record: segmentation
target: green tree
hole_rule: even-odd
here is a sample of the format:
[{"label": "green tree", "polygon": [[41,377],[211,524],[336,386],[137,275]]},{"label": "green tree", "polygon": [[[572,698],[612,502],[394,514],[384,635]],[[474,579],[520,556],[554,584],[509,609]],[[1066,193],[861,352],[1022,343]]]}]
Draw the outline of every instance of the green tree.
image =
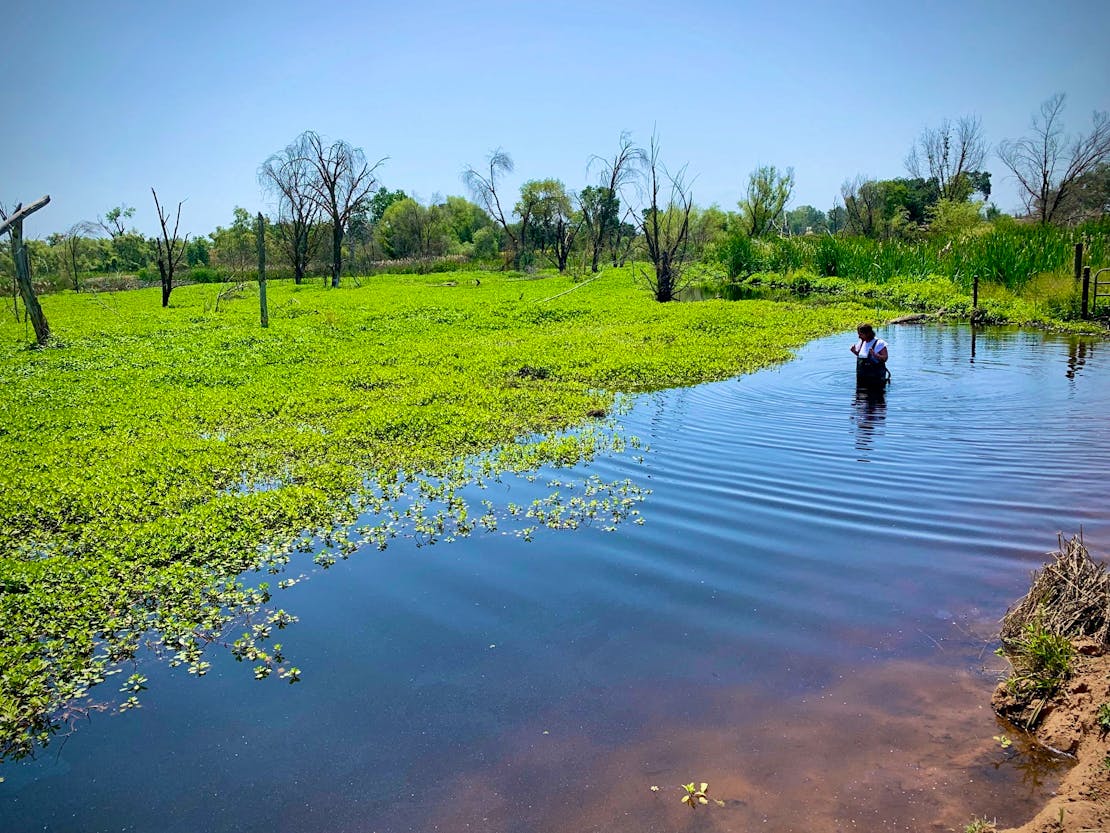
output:
[{"label": "green tree", "polygon": [[149,240],[137,232],[127,232],[121,235],[111,238],[108,250],[109,256],[107,266],[107,271],[133,272],[150,264],[155,257],[154,240]]},{"label": "green tree", "polygon": [[930,208],[930,231],[940,237],[947,238],[960,238],[985,223],[982,215],[983,203],[957,200],[941,199]]},{"label": "green tree", "polygon": [[187,244],[185,253],[186,263],[189,267],[206,266],[210,265],[210,253],[208,245],[203,239],[198,237],[192,240]]},{"label": "green tree", "polygon": [[447,223],[451,230],[454,239],[460,243],[472,243],[476,232],[491,225],[492,221],[488,214],[479,206],[460,196],[448,196],[443,206]]},{"label": "green tree", "polygon": [[568,258],[580,225],[571,207],[571,199],[566,190],[564,183],[557,179],[527,181],[521,188],[521,198],[516,207],[516,213],[523,218],[529,218],[530,223],[522,233],[530,249],[537,249],[555,265],[560,272],[565,270]]},{"label": "green tree", "polygon": [[134,208],[123,203],[108,210],[103,218],[97,218],[98,225],[113,239],[126,234],[125,221],[131,219],[135,212]]},{"label": "green tree", "polygon": [[690,257],[696,259],[710,256],[722,243],[726,239],[729,221],[729,215],[715,204],[707,208],[701,209],[696,207],[692,208],[690,219]]},{"label": "green tree", "polygon": [[390,191],[383,186],[377,190],[370,199],[368,204],[369,210],[369,218],[370,224],[376,226],[381,219],[387,209],[393,204],[407,198],[407,194],[402,190]]},{"label": "green tree", "polygon": [[233,219],[231,225],[226,228],[219,226],[210,235],[215,251],[216,263],[236,273],[241,274],[249,270],[257,259],[257,250],[255,240],[254,218],[242,207],[236,206],[233,210]]},{"label": "green tree", "polygon": [[473,239],[473,256],[478,259],[485,260],[491,259],[497,256],[502,247],[498,232],[494,226],[490,225],[474,232]]},{"label": "green tree", "polygon": [[786,224],[791,234],[796,235],[802,235],[810,232],[819,233],[827,229],[826,215],[821,211],[810,205],[803,205],[786,212]]},{"label": "green tree", "polygon": [[759,167],[750,174],[745,198],[738,203],[746,232],[752,238],[760,237],[782,226],[784,219],[784,209],[791,196],[794,185],[794,176],[792,167],[780,172],[772,165]]},{"label": "green tree", "polygon": [[450,245],[451,235],[443,207],[436,205],[426,207],[407,197],[390,205],[385,211],[375,230],[379,244],[389,258],[423,258],[440,256],[446,253]]}]

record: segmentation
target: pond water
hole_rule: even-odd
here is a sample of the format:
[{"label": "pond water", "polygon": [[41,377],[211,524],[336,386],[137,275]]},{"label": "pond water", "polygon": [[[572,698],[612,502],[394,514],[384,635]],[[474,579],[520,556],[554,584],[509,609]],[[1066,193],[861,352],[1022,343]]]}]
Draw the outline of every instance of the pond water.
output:
[{"label": "pond water", "polygon": [[[275,602],[301,618],[279,641],[305,675],[299,684],[253,681],[249,668],[216,651],[205,680],[146,661],[150,686],[140,710],[81,721],[75,734],[29,761],[0,766],[0,828],[4,831],[504,831],[951,830],[983,815],[1009,826],[1029,818],[1067,765],[1029,749],[988,708],[1002,662],[991,653],[998,620],[1063,532],[1083,531],[1092,553],[1110,553],[1107,471],[1110,467],[1110,344],[1008,330],[905,326],[887,329],[894,383],[883,398],[856,395],[849,335],[814,342],[786,366],[734,380],[639,397],[622,424],[650,446],[639,463],[630,455],[597,460],[585,471],[650,487],[641,525],[538,532],[533,543],[495,533],[423,549],[401,540],[382,553],[365,552],[276,595]],[[680,783],[708,781],[711,804],[691,811],[680,803]],[[534,485],[498,486],[497,500],[527,503]],[[1006,731],[1016,742],[1007,749],[991,738]]]}]

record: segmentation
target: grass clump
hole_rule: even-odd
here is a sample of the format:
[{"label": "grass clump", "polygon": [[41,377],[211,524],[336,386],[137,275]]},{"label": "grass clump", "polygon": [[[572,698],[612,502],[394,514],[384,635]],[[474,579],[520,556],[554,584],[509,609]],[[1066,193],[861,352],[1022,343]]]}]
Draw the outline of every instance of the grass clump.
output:
[{"label": "grass clump", "polygon": [[1019,635],[1006,641],[1001,650],[1013,666],[1013,672],[1006,683],[1010,693],[1027,702],[1037,698],[1047,698],[1055,694],[1070,675],[1075,654],[1075,650],[1068,638],[1048,631],[1042,621],[1034,621],[1024,625]]}]

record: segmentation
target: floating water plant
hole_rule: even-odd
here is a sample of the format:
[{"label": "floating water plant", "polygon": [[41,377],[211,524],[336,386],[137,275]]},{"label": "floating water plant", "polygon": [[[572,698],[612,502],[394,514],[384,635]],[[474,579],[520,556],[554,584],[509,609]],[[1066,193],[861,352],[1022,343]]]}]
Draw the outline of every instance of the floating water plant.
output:
[{"label": "floating water plant", "polygon": [[707,782],[702,782],[698,786],[695,781],[681,786],[685,792],[681,799],[682,802],[693,808],[700,804],[709,804],[707,793],[709,786]]}]

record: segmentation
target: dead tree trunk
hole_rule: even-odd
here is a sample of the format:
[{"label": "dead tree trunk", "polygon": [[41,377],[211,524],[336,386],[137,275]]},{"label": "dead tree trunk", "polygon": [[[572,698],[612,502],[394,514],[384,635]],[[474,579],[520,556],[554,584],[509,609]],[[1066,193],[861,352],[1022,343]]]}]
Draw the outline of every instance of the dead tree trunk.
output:
[{"label": "dead tree trunk", "polygon": [[25,208],[17,205],[11,217],[5,219],[0,225],[0,234],[7,230],[10,234],[12,246],[12,255],[15,267],[17,281],[26,311],[31,320],[36,336],[36,340],[39,346],[45,346],[51,337],[50,328],[34,291],[29,261],[26,248],[23,242],[22,225],[25,218],[47,204],[50,198],[46,196]]},{"label": "dead tree trunk", "polygon": [[175,221],[171,235],[168,225],[168,214],[163,210],[155,190],[151,187],[161,228],[162,236],[157,240],[158,254],[157,262],[162,284],[162,307],[166,309],[173,287],[173,281],[175,270],[180,264],[184,254],[188,239],[188,234],[181,240],[178,235],[182,202],[178,203]]}]

